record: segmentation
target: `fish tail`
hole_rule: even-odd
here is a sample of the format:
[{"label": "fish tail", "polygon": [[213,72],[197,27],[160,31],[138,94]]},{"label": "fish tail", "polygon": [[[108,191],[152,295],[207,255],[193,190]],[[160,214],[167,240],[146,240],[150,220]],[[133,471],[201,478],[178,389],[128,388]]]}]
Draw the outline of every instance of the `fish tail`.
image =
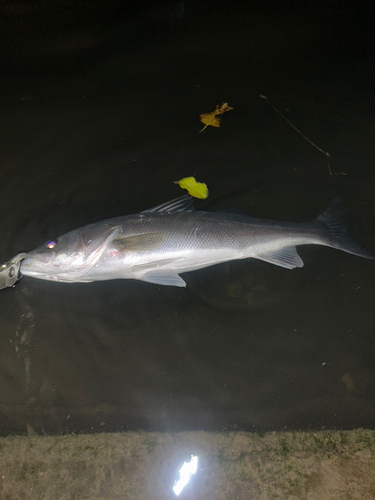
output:
[{"label": "fish tail", "polygon": [[343,200],[339,198],[334,198],[316,218],[315,222],[325,233],[325,245],[342,250],[342,251],[368,259],[372,259],[375,258],[348,235],[348,212]]}]

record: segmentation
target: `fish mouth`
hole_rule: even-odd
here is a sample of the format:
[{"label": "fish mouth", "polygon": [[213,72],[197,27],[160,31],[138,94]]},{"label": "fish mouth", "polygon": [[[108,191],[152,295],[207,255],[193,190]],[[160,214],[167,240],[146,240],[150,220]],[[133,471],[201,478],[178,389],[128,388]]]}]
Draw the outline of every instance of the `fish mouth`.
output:
[{"label": "fish mouth", "polygon": [[52,258],[52,254],[42,253],[34,253],[30,252],[21,263],[20,271],[22,275],[32,276],[36,276],[47,275],[45,267],[51,263]]}]

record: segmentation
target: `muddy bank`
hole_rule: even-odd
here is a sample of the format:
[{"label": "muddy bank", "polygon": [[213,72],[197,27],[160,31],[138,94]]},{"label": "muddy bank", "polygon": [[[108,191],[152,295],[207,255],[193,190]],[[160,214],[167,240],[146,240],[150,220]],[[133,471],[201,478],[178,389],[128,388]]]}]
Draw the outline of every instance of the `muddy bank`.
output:
[{"label": "muddy bank", "polygon": [[0,438],[1,498],[10,500],[27,499],[128,499],[158,500],[175,497],[172,487],[183,462],[193,454],[198,456],[198,470],[179,497],[186,499],[277,499],[296,500],[361,499],[375,499],[375,431],[359,429],[351,431],[334,431],[270,433],[263,435],[241,432],[218,433],[204,432],[159,433],[133,432],[110,434],[51,436],[17,436]]}]

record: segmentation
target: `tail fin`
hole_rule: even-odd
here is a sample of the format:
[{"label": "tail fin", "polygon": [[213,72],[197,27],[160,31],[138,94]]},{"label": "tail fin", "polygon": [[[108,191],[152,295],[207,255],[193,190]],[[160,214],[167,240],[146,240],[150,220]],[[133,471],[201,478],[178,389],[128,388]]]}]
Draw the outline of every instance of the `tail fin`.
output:
[{"label": "tail fin", "polygon": [[348,226],[348,212],[343,200],[339,198],[334,198],[327,206],[316,218],[315,223],[324,229],[327,239],[326,244],[331,247],[339,249],[348,253],[372,260],[374,257],[353,240],[348,234],[347,230]]}]

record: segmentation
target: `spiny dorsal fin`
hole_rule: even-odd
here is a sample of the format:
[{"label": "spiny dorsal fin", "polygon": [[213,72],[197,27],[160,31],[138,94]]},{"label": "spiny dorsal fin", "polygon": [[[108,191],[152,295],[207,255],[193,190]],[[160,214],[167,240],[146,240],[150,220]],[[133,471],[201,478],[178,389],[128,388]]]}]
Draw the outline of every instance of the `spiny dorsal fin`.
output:
[{"label": "spiny dorsal fin", "polygon": [[193,211],[194,209],[193,197],[189,195],[184,195],[184,196],[177,198],[173,200],[154,207],[146,210],[140,213],[166,212],[174,212]]}]

